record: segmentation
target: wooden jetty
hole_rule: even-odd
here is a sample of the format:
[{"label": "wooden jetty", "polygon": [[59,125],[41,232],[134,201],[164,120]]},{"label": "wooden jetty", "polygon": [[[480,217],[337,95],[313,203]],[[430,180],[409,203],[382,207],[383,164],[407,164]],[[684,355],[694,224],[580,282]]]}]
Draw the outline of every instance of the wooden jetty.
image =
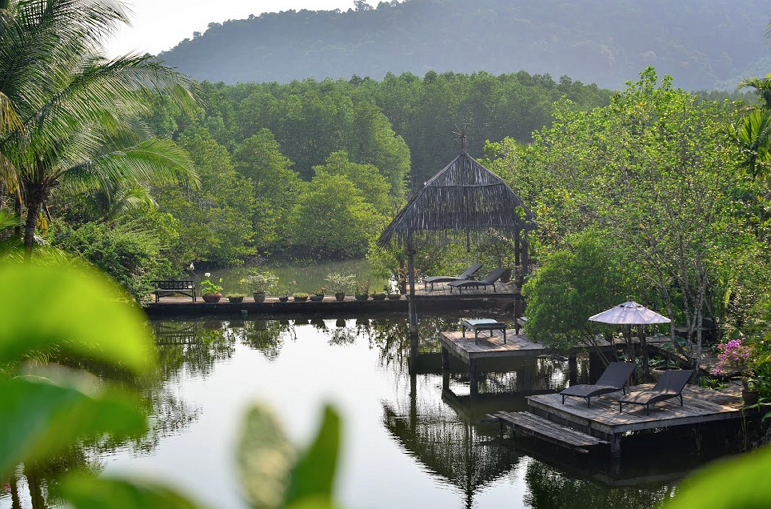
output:
[{"label": "wooden jetty", "polygon": [[[149,317],[191,316],[257,315],[306,314],[342,315],[390,313],[406,313],[408,309],[408,296],[402,296],[398,299],[375,300],[371,297],[366,300],[357,300],[350,294],[342,301],[337,301],[334,296],[325,296],[323,300],[318,302],[311,301],[299,302],[292,301],[282,302],[276,297],[267,297],[264,302],[256,302],[249,296],[240,303],[230,303],[224,298],[217,303],[205,303],[200,299],[193,303],[189,297],[165,296],[158,302],[149,302],[142,307]],[[442,285],[438,285],[434,291],[419,291],[416,295],[415,302],[420,311],[434,311],[502,308],[511,305],[520,296],[511,283],[496,290],[483,288],[462,293],[452,293]]]},{"label": "wooden jetty", "polygon": [[[585,452],[587,448],[599,445],[608,445],[612,456],[620,456],[622,437],[629,432],[656,431],[681,426],[691,426],[711,422],[733,420],[756,414],[756,409],[742,409],[741,399],[736,390],[716,391],[688,385],[683,392],[684,403],[681,407],[677,398],[654,404],[648,416],[644,408],[629,408],[620,413],[617,401],[618,395],[610,394],[594,398],[590,408],[582,400],[567,400],[564,405],[558,393],[537,395],[528,397],[528,412],[499,412],[489,415],[498,420],[502,426],[509,426],[516,432],[538,437],[580,452]],[[632,387],[632,392],[652,388],[650,384]]]},{"label": "wooden jetty", "polygon": [[504,342],[503,331],[492,331],[489,336],[486,332],[479,336],[478,342],[471,333],[464,337],[462,332],[442,332],[441,339],[442,363],[443,373],[448,374],[450,370],[450,357],[454,356],[468,366],[471,397],[478,395],[478,361],[488,359],[501,359],[521,357],[529,357],[533,358],[548,353],[547,348],[541,344],[530,341],[526,335],[517,332],[508,331]]}]

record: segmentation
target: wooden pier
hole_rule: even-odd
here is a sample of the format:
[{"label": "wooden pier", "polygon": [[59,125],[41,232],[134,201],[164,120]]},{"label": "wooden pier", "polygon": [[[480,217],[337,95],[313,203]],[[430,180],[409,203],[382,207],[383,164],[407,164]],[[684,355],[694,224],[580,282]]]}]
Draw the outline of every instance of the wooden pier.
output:
[{"label": "wooden pier", "polygon": [[[683,392],[684,403],[682,408],[676,398],[655,404],[648,415],[644,408],[625,408],[623,412],[619,412],[618,395],[610,394],[594,398],[590,408],[581,400],[568,400],[563,404],[558,393],[528,396],[528,412],[498,412],[489,416],[499,420],[502,426],[510,426],[514,431],[544,439],[565,447],[583,452],[589,447],[608,444],[612,456],[620,456],[622,438],[625,433],[668,429],[673,427],[698,425],[710,422],[740,419],[758,412],[754,409],[742,409],[742,402],[737,389],[716,391],[688,385]],[[653,385],[632,386],[632,392],[648,389]]]},{"label": "wooden pier", "polygon": [[463,338],[463,332],[443,332],[441,338],[442,364],[443,372],[448,374],[450,367],[450,355],[454,355],[469,366],[469,376],[471,396],[478,395],[478,371],[477,362],[482,359],[496,359],[518,357],[535,357],[546,353],[546,349],[543,345],[532,342],[523,334],[508,332],[504,341],[503,331],[491,331],[490,336],[486,333],[479,337],[478,342],[471,334]]}]

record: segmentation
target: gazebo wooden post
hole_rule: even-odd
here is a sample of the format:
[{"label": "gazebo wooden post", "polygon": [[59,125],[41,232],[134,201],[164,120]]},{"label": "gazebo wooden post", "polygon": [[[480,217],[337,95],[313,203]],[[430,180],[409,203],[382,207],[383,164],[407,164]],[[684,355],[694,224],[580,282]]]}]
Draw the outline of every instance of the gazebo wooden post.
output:
[{"label": "gazebo wooden post", "polygon": [[408,232],[407,244],[408,266],[409,296],[409,300],[408,307],[409,313],[410,335],[417,340],[417,315],[415,301],[415,284],[414,257],[415,251],[413,241],[412,231]]}]

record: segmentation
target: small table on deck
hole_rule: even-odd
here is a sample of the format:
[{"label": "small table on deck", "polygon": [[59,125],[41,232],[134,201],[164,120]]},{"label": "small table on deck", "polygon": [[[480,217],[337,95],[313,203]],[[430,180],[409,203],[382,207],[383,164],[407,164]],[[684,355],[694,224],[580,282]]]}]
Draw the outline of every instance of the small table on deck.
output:
[{"label": "small table on deck", "polygon": [[475,345],[478,341],[478,332],[481,330],[489,330],[491,338],[494,330],[502,330],[503,332],[504,343],[506,343],[506,327],[505,323],[490,319],[462,319],[461,323],[463,335],[464,339],[466,330],[470,330],[474,332],[475,336]]}]

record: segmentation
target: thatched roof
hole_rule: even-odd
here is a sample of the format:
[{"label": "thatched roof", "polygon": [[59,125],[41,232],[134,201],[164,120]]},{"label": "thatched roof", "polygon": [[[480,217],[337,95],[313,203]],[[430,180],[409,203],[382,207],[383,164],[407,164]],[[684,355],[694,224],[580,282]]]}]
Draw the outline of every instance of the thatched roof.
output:
[{"label": "thatched roof", "polygon": [[398,214],[380,236],[378,244],[383,247],[393,240],[405,246],[410,233],[414,238],[446,237],[454,231],[476,236],[487,236],[486,231],[491,229],[512,234],[518,231],[533,229],[535,217],[517,195],[498,177],[466,153],[462,153],[430,180],[423,187]]}]

